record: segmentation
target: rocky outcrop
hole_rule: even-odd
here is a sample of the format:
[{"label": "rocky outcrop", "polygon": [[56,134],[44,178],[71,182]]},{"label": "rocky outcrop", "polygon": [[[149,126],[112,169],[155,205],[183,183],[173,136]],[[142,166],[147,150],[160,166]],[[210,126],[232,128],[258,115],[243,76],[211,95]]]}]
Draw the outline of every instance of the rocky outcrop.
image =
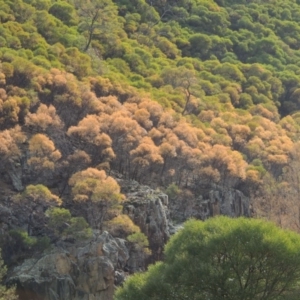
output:
[{"label": "rocky outcrop", "polygon": [[180,196],[170,202],[170,206],[171,218],[179,222],[182,222],[192,217],[203,220],[218,215],[226,215],[231,217],[246,216],[250,216],[250,199],[244,195],[241,191],[220,186],[216,186],[208,190],[205,190],[199,197],[184,197]]},{"label": "rocky outcrop", "polygon": [[[20,265],[11,271],[8,280],[8,284],[16,284],[22,300],[108,300],[112,299],[115,286],[123,282],[127,274],[145,270],[149,259],[142,249],[122,239],[114,238],[106,232],[101,233],[94,231],[94,238],[84,244],[73,243],[58,241],[54,249],[35,258],[27,259]],[[127,200],[124,206],[124,211],[141,229],[148,237],[150,246],[152,252],[151,261],[162,258],[162,250],[169,237],[169,224],[168,197],[163,193],[139,184],[135,181],[130,181],[118,179]],[[13,201],[8,197],[6,202],[0,203],[0,229],[5,230],[9,228],[22,228],[27,230],[28,224],[28,216],[31,215],[32,222],[37,221],[37,217],[31,213],[32,209],[30,205],[21,206]],[[40,233],[36,229],[33,235]],[[38,228],[43,228],[42,224]]]},{"label": "rocky outcrop", "polygon": [[126,195],[127,199],[122,212],[126,214],[141,228],[141,231],[149,238],[149,245],[152,252],[152,259],[157,260],[162,258],[162,254],[163,248],[170,235],[169,220],[168,199],[167,195],[158,190],[154,190],[146,186],[138,184],[136,181],[129,181],[119,180],[122,190]]},{"label": "rocky outcrop", "polygon": [[19,192],[23,190],[24,188],[24,187],[22,183],[22,171],[20,167],[20,163],[10,163],[10,165],[7,169],[7,173],[10,178],[12,184],[15,190]]},{"label": "rocky outcrop", "polygon": [[27,259],[19,266],[14,269],[8,280],[8,284],[17,284],[20,295],[22,300],[111,300],[114,291],[115,273],[117,273],[118,281],[123,275],[123,269],[125,269],[129,258],[129,253],[124,240],[113,237],[106,232],[99,235],[95,235],[93,239],[81,247],[62,244],[49,253],[47,253],[38,258]]},{"label": "rocky outcrop", "polygon": [[[144,252],[133,244],[129,243],[122,239],[114,238],[107,232],[94,231],[94,238],[83,244],[71,244],[66,242],[58,241],[54,249],[41,255],[37,258],[27,259],[10,273],[8,280],[8,284],[16,284],[22,300],[112,300],[115,286],[122,283],[127,274],[145,270],[147,263],[162,259],[164,246],[171,235],[182,227],[181,223],[192,217],[204,220],[210,217],[222,214],[234,217],[250,215],[249,200],[242,192],[218,186],[205,190],[196,198],[188,191],[180,194],[177,198],[169,200],[167,195],[160,191],[152,189],[135,181],[122,179],[120,175],[118,181],[126,198],[122,213],[127,214],[148,238],[152,256],[148,259]],[[8,228],[17,227],[27,228],[30,205],[25,209],[21,210],[21,206],[7,198],[6,202],[0,203],[0,230],[4,231]],[[176,227],[171,224],[171,219],[177,221]],[[38,220],[33,213],[31,219]]]},{"label": "rocky outcrop", "polygon": [[0,235],[3,235],[8,230],[9,226],[10,219],[12,214],[11,210],[7,207],[3,205],[0,204]]}]

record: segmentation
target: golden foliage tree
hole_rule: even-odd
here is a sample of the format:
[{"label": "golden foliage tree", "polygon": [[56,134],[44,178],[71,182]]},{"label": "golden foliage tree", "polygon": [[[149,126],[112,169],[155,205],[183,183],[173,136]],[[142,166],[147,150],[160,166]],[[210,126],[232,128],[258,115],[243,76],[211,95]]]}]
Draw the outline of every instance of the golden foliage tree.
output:
[{"label": "golden foliage tree", "polygon": [[106,161],[111,161],[115,156],[114,152],[112,148],[112,141],[110,137],[105,133],[101,131],[101,120],[98,116],[94,115],[89,115],[82,119],[77,126],[71,126],[67,132],[69,136],[78,138],[79,147],[81,147],[94,158],[94,163],[100,163]]},{"label": "golden foliage tree", "polygon": [[134,167],[133,173],[133,177],[140,180],[142,175],[146,172],[151,172],[156,166],[164,164],[163,163],[163,159],[160,153],[159,148],[154,143],[150,137],[144,137],[136,148],[130,151],[131,158],[132,164]]},{"label": "golden foliage tree", "polygon": [[29,167],[33,177],[34,178],[41,180],[52,177],[56,168],[56,164],[61,157],[61,154],[59,150],[57,150],[53,142],[46,135],[42,134],[35,134],[29,141],[29,157],[27,161]]},{"label": "golden foliage tree", "polygon": [[8,130],[0,131],[0,165],[2,169],[6,172],[11,179],[13,185],[16,190],[21,191],[23,188],[22,181],[20,177],[16,176],[17,170],[22,167],[21,161],[22,155],[22,146],[26,140],[26,135],[22,132],[21,127],[18,125]]},{"label": "golden foliage tree", "polygon": [[56,108],[52,105],[49,106],[49,107],[44,104],[40,104],[39,108],[37,109],[36,113],[30,113],[26,115],[25,122],[26,125],[31,131],[36,132],[34,131],[41,132],[47,132],[49,135],[49,131],[53,131],[58,130],[62,128],[63,124],[59,117],[56,113]]},{"label": "golden foliage tree", "polygon": [[120,204],[124,198],[120,192],[120,188],[116,180],[111,177],[106,175],[105,171],[92,168],[87,169],[76,173],[70,178],[69,183],[72,189],[73,200],[78,203],[84,204],[83,208],[86,212],[86,216],[88,221],[92,227],[102,229],[103,222],[109,219],[112,215],[116,213],[118,214],[121,208]]}]

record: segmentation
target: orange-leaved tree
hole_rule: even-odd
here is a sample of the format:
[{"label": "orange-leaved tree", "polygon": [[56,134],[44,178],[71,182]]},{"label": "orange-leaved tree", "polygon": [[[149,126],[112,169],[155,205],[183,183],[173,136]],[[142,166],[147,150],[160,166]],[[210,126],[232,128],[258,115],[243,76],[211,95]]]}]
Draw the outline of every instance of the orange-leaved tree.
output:
[{"label": "orange-leaved tree", "polygon": [[26,135],[21,131],[21,127],[18,125],[8,130],[0,131],[0,165],[1,169],[7,173],[11,179],[13,185],[16,190],[21,191],[23,188],[21,177],[16,174],[18,174],[17,170],[21,165],[21,157],[22,155],[21,146],[26,140]]},{"label": "orange-leaved tree", "polygon": [[101,122],[99,117],[95,115],[88,115],[83,119],[79,122],[77,126],[71,126],[68,131],[68,135],[76,138],[79,146],[83,148],[92,158],[94,163],[100,163],[104,161],[110,161],[116,157],[112,148],[112,139],[105,133],[101,131]]},{"label": "orange-leaved tree", "polygon": [[69,183],[72,188],[73,200],[79,203],[84,203],[83,208],[85,211],[87,219],[91,226],[98,229],[102,229],[103,223],[105,221],[119,213],[121,209],[121,205],[120,205],[124,198],[120,192],[120,188],[116,180],[106,174],[105,171],[92,168],[87,169],[76,173],[70,178]]},{"label": "orange-leaved tree", "polygon": [[53,176],[55,169],[57,161],[61,158],[61,154],[59,150],[57,150],[52,140],[49,139],[46,135],[42,134],[35,134],[29,141],[29,154],[30,156],[27,162],[31,170],[33,178],[39,178],[38,181],[48,179]]}]

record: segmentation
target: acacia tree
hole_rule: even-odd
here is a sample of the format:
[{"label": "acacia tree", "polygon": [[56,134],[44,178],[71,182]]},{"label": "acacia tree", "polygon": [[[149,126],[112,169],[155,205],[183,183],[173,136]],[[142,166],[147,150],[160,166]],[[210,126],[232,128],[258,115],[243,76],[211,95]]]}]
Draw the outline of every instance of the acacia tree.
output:
[{"label": "acacia tree", "polygon": [[283,230],[270,223],[261,220],[244,218],[232,219],[225,217],[217,217],[204,222],[193,220],[187,222],[182,230],[172,237],[166,247],[165,254],[165,260],[149,268],[148,272],[141,274],[137,274],[128,279],[123,288],[119,288],[115,296],[115,300],[129,299],[133,300],[144,299],[190,299],[205,300],[212,299],[216,300],[231,299],[253,300],[258,299],[298,299],[300,272],[300,236],[293,232]]}]

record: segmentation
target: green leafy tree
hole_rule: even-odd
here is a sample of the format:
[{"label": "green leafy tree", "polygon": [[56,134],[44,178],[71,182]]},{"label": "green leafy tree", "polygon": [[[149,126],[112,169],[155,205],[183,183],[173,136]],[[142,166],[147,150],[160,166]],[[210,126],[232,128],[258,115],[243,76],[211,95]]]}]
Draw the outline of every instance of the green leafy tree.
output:
[{"label": "green leafy tree", "polygon": [[127,280],[123,288],[117,289],[115,300],[129,299],[133,300],[160,299],[215,299],[244,299],[298,299],[300,272],[300,238],[298,234],[280,229],[273,224],[261,220],[240,218],[235,220],[227,217],[217,217],[204,222],[193,220],[187,222],[182,230],[172,237],[166,247],[165,254],[165,260],[149,268],[148,272],[141,274],[137,274]]},{"label": "green leafy tree", "polygon": [[71,26],[76,24],[75,10],[74,6],[73,6],[68,3],[64,1],[60,1],[56,2],[50,7],[49,12],[51,14],[62,21],[64,23]]},{"label": "green leafy tree", "polygon": [[111,30],[115,27],[117,15],[117,8],[111,0],[95,0],[83,1],[79,0],[75,1],[79,11],[78,11],[81,21],[79,25],[80,30],[86,37],[86,44],[84,48],[85,53],[89,48],[91,43],[94,36],[97,35],[109,32]]},{"label": "green leafy tree", "polygon": [[180,188],[174,183],[170,184],[167,188],[166,191],[165,191],[169,198],[173,199],[177,197],[180,193]]},{"label": "green leafy tree", "polygon": [[212,42],[210,37],[207,35],[199,33],[192,35],[189,40],[190,44],[190,51],[192,56],[198,57],[202,59],[207,59],[209,55],[209,50],[210,50],[212,46]]},{"label": "green leafy tree", "polygon": [[[8,265],[12,265],[20,263],[25,259],[30,258],[35,254],[43,252],[45,250],[50,248],[50,239],[46,236],[29,236],[25,230],[21,229],[13,229],[8,232],[8,234],[3,237],[4,239],[2,243],[2,249],[3,257]],[[3,299],[0,297],[1,300]]]},{"label": "green leafy tree", "polygon": [[144,253],[149,255],[151,254],[151,250],[147,247],[149,247],[149,242],[147,237],[144,233],[140,232],[136,232],[128,236],[127,239],[130,242],[134,244],[136,249],[143,250]]},{"label": "green leafy tree", "polygon": [[40,235],[44,231],[45,217],[46,219],[44,212],[47,208],[55,206],[59,206],[62,204],[62,200],[58,196],[54,194],[44,185],[39,184],[37,185],[28,185],[22,193],[16,195],[14,198],[15,203],[22,209],[22,211],[28,215],[27,226],[27,231],[28,235]]},{"label": "green leafy tree", "polygon": [[184,107],[182,111],[182,115],[183,115],[187,112],[189,104],[194,96],[199,94],[199,87],[197,84],[197,78],[194,70],[190,70],[183,66],[179,66],[181,67],[173,68],[174,69],[169,68],[165,68],[161,75],[165,83],[170,85],[174,88],[178,88],[182,90],[184,94],[185,100],[185,102]]},{"label": "green leafy tree", "polygon": [[86,221],[83,217],[72,217],[70,211],[63,208],[51,207],[45,213],[48,218],[48,224],[49,228],[53,230],[54,234],[58,237],[69,237],[77,239],[85,239],[91,237],[92,233],[91,229]]},{"label": "green leafy tree", "polygon": [[27,201],[33,203],[43,203],[43,205],[61,205],[62,201],[59,197],[51,193],[51,192],[46,186],[39,184],[37,185],[28,185],[22,194],[17,197],[17,199],[19,199],[22,201]]}]

